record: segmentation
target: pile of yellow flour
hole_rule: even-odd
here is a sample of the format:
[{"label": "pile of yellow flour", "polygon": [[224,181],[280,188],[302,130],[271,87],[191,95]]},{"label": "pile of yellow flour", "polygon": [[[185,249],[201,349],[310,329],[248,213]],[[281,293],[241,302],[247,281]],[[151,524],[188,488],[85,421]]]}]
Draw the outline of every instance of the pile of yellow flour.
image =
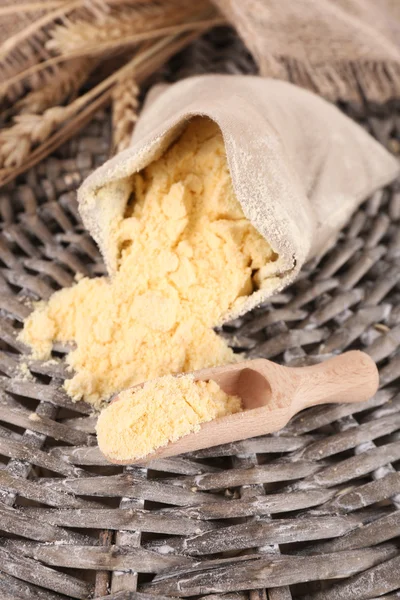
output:
[{"label": "pile of yellow flour", "polygon": [[198,431],[201,423],[241,411],[241,398],[228,395],[213,381],[195,381],[191,376],[175,377],[169,375],[147,383],[139,391],[125,390],[119,394],[119,398],[100,413],[96,428],[99,447],[108,458],[115,461],[129,462],[133,459],[144,457],[155,449],[164,446],[169,441],[173,442],[192,431]]},{"label": "pile of yellow flour", "polygon": [[27,321],[20,338],[32,347],[35,358],[50,358],[53,341],[74,341],[77,347],[66,358],[75,375],[64,384],[72,399],[83,399],[98,407],[114,393],[143,381],[171,373],[184,372],[235,361],[234,354],[213,329],[237,298],[252,293],[254,271],[277,258],[271,248],[245,217],[233,191],[221,133],[217,126],[209,119],[197,118],[190,122],[185,131],[163,156],[132,178],[132,196],[123,219],[116,223],[120,252],[118,271],[113,278],[82,279],[73,287],[56,292],[47,303],[39,303]]}]

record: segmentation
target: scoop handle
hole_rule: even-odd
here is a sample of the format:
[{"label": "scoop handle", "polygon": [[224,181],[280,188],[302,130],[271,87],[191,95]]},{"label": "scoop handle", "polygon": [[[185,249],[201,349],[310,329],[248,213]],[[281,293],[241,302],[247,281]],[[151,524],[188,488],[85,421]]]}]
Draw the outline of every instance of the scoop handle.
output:
[{"label": "scoop handle", "polygon": [[360,351],[350,351],[316,365],[293,369],[296,373],[298,382],[292,402],[292,415],[307,407],[324,403],[352,403],[366,401],[375,394],[379,386],[379,373],[376,365],[369,355]]}]

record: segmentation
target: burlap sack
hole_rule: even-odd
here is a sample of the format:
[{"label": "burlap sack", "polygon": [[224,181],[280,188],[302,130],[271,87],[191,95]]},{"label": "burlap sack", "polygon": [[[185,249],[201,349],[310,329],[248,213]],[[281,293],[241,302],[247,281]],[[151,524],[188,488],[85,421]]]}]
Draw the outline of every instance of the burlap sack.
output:
[{"label": "burlap sack", "polygon": [[359,204],[377,189],[394,179],[400,169],[397,161],[360,127],[327,102],[309,92],[285,82],[247,76],[207,75],[181,81],[161,91],[156,89],[138,121],[130,148],[111,159],[89,176],[80,189],[78,196],[81,214],[85,225],[99,245],[110,274],[116,270],[117,246],[115,239],[115,227],[122,215],[131,192],[129,177],[159,157],[180,134],[191,116],[203,115],[212,119],[221,127],[234,188],[245,215],[270,244],[279,257],[276,262],[268,264],[259,274],[260,288],[244,301],[242,300],[225,316],[224,320],[245,312],[292,282],[306,260],[324,251],[333,244],[339,231]]},{"label": "burlap sack", "polygon": [[371,102],[381,103],[400,96],[400,4],[398,0],[212,0],[235,27],[258,64],[262,76],[287,80],[317,93],[333,102],[340,100],[362,104],[365,98]]}]

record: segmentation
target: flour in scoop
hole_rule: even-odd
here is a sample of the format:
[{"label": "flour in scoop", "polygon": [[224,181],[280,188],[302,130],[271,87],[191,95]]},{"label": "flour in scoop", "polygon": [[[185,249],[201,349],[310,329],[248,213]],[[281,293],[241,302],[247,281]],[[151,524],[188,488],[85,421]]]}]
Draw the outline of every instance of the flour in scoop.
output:
[{"label": "flour in scoop", "polygon": [[241,401],[239,397],[226,394],[215,381],[195,381],[191,375],[176,377],[169,375],[147,383],[140,389],[123,391],[119,394],[118,399],[102,411],[99,417],[96,428],[99,447],[105,456],[112,460],[124,462],[143,457],[170,442],[174,442],[186,434],[199,430],[201,423],[241,411]]}]

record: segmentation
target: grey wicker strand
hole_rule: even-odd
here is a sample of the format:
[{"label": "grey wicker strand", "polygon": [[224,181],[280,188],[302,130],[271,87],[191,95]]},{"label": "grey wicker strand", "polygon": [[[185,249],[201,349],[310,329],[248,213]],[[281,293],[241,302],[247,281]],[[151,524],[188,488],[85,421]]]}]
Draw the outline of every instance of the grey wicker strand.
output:
[{"label": "grey wicker strand", "polygon": [[[95,444],[95,419],[84,402],[72,403],[61,386],[69,374],[64,361],[69,345],[56,344],[52,362],[34,361],[17,336],[32,301],[47,299],[54,290],[71,285],[77,272],[92,277],[106,272],[97,248],[83,228],[77,209],[75,190],[88,173],[107,158],[110,147],[110,116],[102,112],[76,137],[0,193],[0,595],[5,598],[51,600],[100,598],[126,600],[163,600],[172,596],[233,600],[323,600],[400,599],[400,234],[400,181],[376,193],[358,210],[332,250],[318,262],[307,265],[294,285],[244,317],[224,327],[221,332],[235,349],[290,365],[310,364],[351,348],[363,349],[379,363],[381,386],[375,397],[360,405],[318,406],[297,416],[279,433],[124,469],[106,463]],[[255,72],[254,64],[233,31],[222,27],[199,39],[151,79],[175,80],[199,72]],[[379,107],[342,107],[396,154],[400,151],[400,113],[396,104]]]}]

